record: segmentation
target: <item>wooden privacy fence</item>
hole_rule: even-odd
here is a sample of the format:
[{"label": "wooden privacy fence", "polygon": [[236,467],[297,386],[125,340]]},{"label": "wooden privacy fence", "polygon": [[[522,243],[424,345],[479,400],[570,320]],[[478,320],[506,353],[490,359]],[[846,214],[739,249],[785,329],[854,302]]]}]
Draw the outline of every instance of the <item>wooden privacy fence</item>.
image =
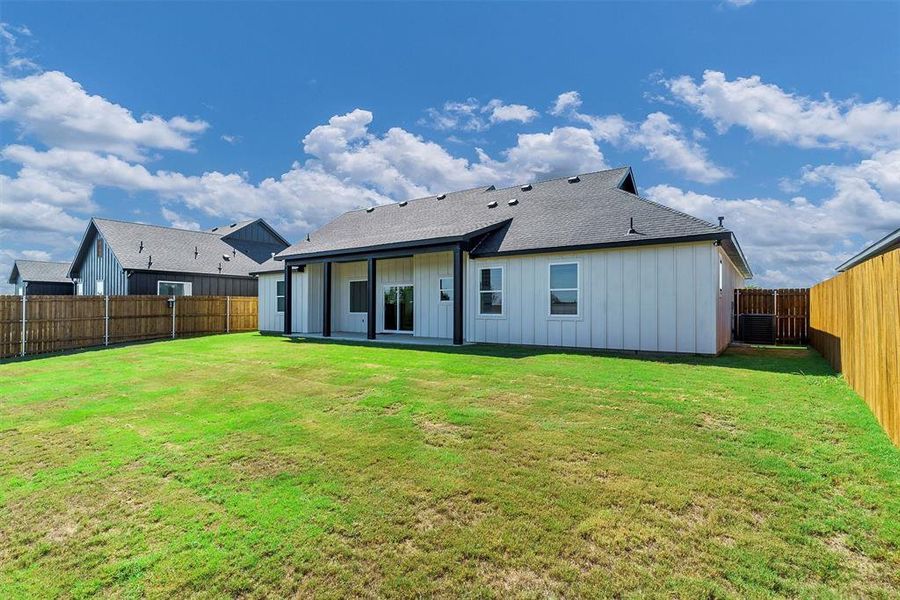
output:
[{"label": "wooden privacy fence", "polygon": [[255,331],[257,327],[257,297],[193,296],[176,297],[173,302],[166,296],[26,296],[0,296],[0,358],[36,354],[134,341],[242,331]]},{"label": "wooden privacy fence", "polygon": [[900,447],[900,249],[870,259],[836,276],[813,287],[811,291],[810,342],[831,364],[836,370],[843,372],[845,379],[866,402],[894,443]]},{"label": "wooden privacy fence", "polygon": [[810,300],[810,290],[806,288],[780,288],[778,289],[736,289],[734,301],[734,340],[752,343],[785,344],[806,344],[808,339]]}]

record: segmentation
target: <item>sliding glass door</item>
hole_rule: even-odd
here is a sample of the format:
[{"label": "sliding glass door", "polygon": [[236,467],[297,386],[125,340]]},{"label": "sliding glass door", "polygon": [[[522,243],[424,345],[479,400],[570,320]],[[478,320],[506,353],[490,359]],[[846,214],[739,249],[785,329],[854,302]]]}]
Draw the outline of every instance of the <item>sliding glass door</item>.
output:
[{"label": "sliding glass door", "polygon": [[413,291],[413,285],[389,285],[384,287],[383,298],[383,331],[390,332],[413,333],[414,328]]}]

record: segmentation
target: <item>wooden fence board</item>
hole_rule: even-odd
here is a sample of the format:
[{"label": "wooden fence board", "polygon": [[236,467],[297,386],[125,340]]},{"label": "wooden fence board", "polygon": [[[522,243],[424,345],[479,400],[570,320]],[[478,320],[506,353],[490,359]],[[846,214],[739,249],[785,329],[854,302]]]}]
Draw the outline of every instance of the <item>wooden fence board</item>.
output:
[{"label": "wooden fence board", "polygon": [[[173,337],[173,310],[165,296],[28,296],[25,303],[26,355],[38,354],[104,345],[107,341],[111,344]],[[177,298],[175,304],[175,337],[246,331],[255,331],[257,327],[257,297],[190,296]],[[0,359],[21,354],[22,302],[21,296],[0,296]]]},{"label": "wooden fence board", "polygon": [[866,402],[893,442],[900,447],[900,249],[873,258],[813,287],[811,291],[810,342],[838,371],[843,372],[845,379]]},{"label": "wooden fence board", "polygon": [[740,315],[771,315],[774,321],[775,344],[804,344],[808,341],[809,307],[809,288],[790,288],[768,289],[748,288],[750,289],[736,289],[734,303],[735,311],[735,339],[741,342]]}]

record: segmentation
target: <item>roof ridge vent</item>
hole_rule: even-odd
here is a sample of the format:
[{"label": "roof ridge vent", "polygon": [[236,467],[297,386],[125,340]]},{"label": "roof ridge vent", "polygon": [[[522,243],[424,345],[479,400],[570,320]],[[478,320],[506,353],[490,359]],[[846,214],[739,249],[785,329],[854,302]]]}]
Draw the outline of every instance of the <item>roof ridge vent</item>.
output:
[{"label": "roof ridge vent", "polygon": [[408,202],[409,201],[402,201],[397,204],[401,207],[403,207],[407,206]]},{"label": "roof ridge vent", "polygon": [[374,211],[375,207],[371,206],[365,209],[367,213],[370,213]]},{"label": "roof ridge vent", "polygon": [[229,226],[233,228],[234,227],[238,224],[237,223],[233,223]]},{"label": "roof ridge vent", "polygon": [[567,179],[568,183],[572,184],[573,183],[577,183],[580,181],[580,177],[578,176],[573,176],[568,178]]},{"label": "roof ridge vent", "polygon": [[483,191],[487,192],[490,191],[495,191],[496,189],[495,185],[492,184],[487,188]]},{"label": "roof ridge vent", "polygon": [[533,189],[533,186],[530,184],[525,184],[520,187],[520,190],[524,192],[527,191],[529,191]]},{"label": "roof ridge vent", "polygon": [[512,198],[506,203],[510,206],[514,206],[518,204],[518,200],[516,198]]},{"label": "roof ridge vent", "polygon": [[442,193],[436,196],[437,201],[438,200],[442,200],[446,198],[446,193]]},{"label": "roof ridge vent", "polygon": [[218,225],[217,227],[214,227],[209,231],[214,232],[218,230]]},{"label": "roof ridge vent", "polygon": [[498,206],[498,205],[497,201],[492,201],[487,204],[488,209],[489,208],[494,208]]}]

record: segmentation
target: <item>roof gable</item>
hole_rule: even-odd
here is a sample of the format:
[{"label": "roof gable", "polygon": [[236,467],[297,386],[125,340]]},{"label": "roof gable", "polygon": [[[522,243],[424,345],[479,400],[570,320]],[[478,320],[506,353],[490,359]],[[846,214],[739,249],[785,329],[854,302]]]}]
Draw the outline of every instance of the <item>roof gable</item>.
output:
[{"label": "roof gable", "polygon": [[21,259],[16,259],[9,279],[9,283],[16,283],[19,277],[24,281],[35,282],[71,283],[71,279],[68,277],[69,263],[48,261],[37,261]]}]

